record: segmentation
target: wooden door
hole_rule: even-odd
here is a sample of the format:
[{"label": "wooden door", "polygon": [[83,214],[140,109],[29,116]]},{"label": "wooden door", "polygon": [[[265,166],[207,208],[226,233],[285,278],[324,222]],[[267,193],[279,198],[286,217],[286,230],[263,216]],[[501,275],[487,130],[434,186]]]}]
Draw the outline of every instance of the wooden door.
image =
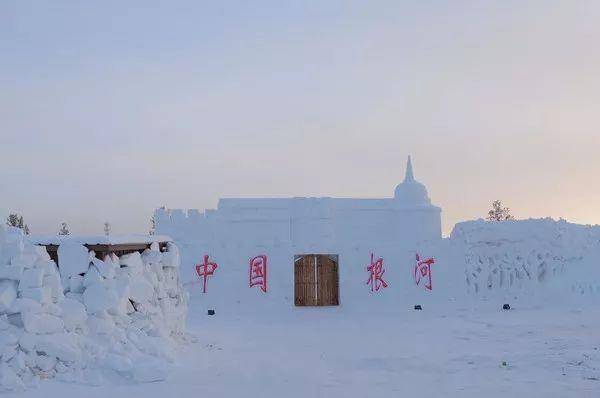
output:
[{"label": "wooden door", "polygon": [[295,306],[332,306],[339,305],[339,294],[338,267],[337,256],[323,255],[312,255],[307,255],[295,256]]},{"label": "wooden door", "polygon": [[295,306],[317,306],[317,284],[315,268],[316,268],[316,257],[309,255],[302,256],[296,256],[295,261]]},{"label": "wooden door", "polygon": [[317,305],[322,306],[335,306],[339,305],[338,267],[337,260],[337,256],[321,255],[317,255],[317,286],[318,290],[317,297]]}]

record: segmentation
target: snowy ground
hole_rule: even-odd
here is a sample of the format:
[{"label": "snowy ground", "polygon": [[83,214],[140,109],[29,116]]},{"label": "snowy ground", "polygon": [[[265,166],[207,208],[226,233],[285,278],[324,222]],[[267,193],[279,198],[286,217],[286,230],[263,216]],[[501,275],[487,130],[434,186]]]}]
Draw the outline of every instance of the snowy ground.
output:
[{"label": "snowy ground", "polygon": [[230,316],[219,313],[211,317],[199,312],[198,298],[192,298],[188,328],[198,336],[198,343],[185,347],[167,382],[137,385],[83,386],[50,381],[40,383],[39,387],[17,395],[21,397],[159,397],[172,396],[239,397],[384,397],[397,396],[430,397],[450,396],[463,397],[599,397],[600,390],[600,309],[567,307],[549,308],[517,308],[508,312],[498,310],[495,305],[478,302],[477,309],[453,303],[443,309],[425,308],[421,313],[405,307],[394,313],[372,315],[351,313],[341,308],[313,309],[290,308],[288,313],[270,316],[252,314]]}]

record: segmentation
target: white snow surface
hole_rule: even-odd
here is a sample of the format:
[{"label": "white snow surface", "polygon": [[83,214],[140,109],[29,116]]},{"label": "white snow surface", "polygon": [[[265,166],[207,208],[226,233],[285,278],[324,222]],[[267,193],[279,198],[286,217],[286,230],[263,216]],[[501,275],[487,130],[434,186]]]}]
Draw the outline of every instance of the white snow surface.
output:
[{"label": "white snow surface", "polygon": [[[422,311],[413,311],[412,303],[404,303],[393,310],[350,315],[342,308],[291,308],[285,312],[259,314],[260,310],[235,314],[219,312],[209,317],[201,310],[202,295],[191,296],[188,329],[198,335],[199,342],[182,347],[167,379],[158,383],[140,384],[122,380],[95,388],[46,380],[36,388],[15,396],[27,398],[65,397],[116,398],[138,396],[151,398],[204,396],[230,398],[240,397],[289,398],[323,397],[340,398],[441,397],[482,398],[530,397],[535,398],[594,398],[600,396],[600,342],[597,335],[600,325],[600,311],[597,306],[586,304],[571,306],[560,303],[550,306],[517,306],[511,311],[500,311],[501,301],[450,302],[424,306]],[[138,368],[136,377],[150,380],[161,375],[120,358],[106,357],[113,368]]]},{"label": "white snow surface", "polygon": [[[173,361],[176,348],[188,339],[185,326],[188,296],[179,280],[177,248],[170,242],[167,252],[160,253],[155,244],[142,255],[136,252],[118,258],[113,255],[100,260],[77,239],[63,240],[59,248],[60,270],[43,249],[34,245],[17,229],[10,228],[7,232],[0,226],[0,391],[20,392],[37,384],[41,380],[51,379],[82,384],[101,385],[120,379],[133,382],[150,382],[164,379],[169,364]],[[144,363],[139,370],[132,363]]]}]

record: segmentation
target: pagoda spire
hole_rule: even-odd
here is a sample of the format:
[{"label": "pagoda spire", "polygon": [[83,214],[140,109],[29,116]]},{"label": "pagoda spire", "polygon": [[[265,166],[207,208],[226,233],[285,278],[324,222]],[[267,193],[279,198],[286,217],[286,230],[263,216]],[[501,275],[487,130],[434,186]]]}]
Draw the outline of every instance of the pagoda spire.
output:
[{"label": "pagoda spire", "polygon": [[415,180],[414,177],[412,162],[410,154],[408,157],[406,169],[406,173],[405,177],[404,182],[412,182]]}]

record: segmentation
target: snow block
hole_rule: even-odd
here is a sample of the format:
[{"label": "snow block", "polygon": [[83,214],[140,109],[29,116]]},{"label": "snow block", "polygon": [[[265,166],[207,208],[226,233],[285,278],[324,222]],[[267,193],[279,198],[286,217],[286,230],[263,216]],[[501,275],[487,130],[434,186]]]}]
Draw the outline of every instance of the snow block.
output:
[{"label": "snow block", "polygon": [[146,249],[142,254],[142,259],[145,264],[159,264],[161,261],[163,256],[162,255],[159,251],[152,250],[150,249]]},{"label": "snow block", "polygon": [[113,308],[118,307],[119,299],[114,291],[110,291],[105,287],[103,283],[97,283],[88,287],[83,294],[83,299],[87,312],[91,314],[107,310]]},{"label": "snow block", "polygon": [[115,328],[115,323],[112,319],[112,317],[104,317],[91,315],[87,320],[87,324],[89,329],[92,333],[108,335],[112,333]]},{"label": "snow block", "polygon": [[112,261],[109,256],[105,256],[107,261],[103,261],[96,258],[92,259],[92,263],[102,277],[106,279],[111,279],[115,277],[115,267]]},{"label": "snow block", "polygon": [[42,308],[43,312],[48,313],[55,316],[59,316],[59,318],[62,314],[62,310],[60,306],[56,304],[52,303],[48,303],[43,305],[42,304]]},{"label": "snow block", "polygon": [[45,372],[52,370],[55,366],[57,362],[56,358],[45,355],[40,355],[35,358],[35,361],[36,367]]},{"label": "snow block", "polygon": [[91,285],[96,283],[100,283],[104,280],[102,276],[100,274],[97,268],[93,265],[91,265],[85,275],[83,281],[83,286],[86,288]]},{"label": "snow block", "polygon": [[18,347],[15,343],[14,345],[10,345],[4,346],[4,348],[1,353],[1,357],[2,361],[7,362],[8,362],[14,358],[18,351]]},{"label": "snow block", "polygon": [[63,290],[61,281],[58,274],[45,274],[43,281],[43,285],[49,288],[51,292],[51,297],[54,302],[59,301],[63,296]]},{"label": "snow block", "polygon": [[24,351],[28,352],[32,351],[35,347],[35,346],[38,336],[34,334],[26,332],[24,332],[19,339],[19,345]]},{"label": "snow block", "polygon": [[68,298],[65,298],[60,304],[62,311],[62,318],[64,322],[66,330],[73,330],[84,325],[87,318],[86,307],[81,303],[76,300]]},{"label": "snow block", "polygon": [[133,370],[133,365],[132,361],[128,357],[121,355],[113,353],[108,353],[101,363],[104,367],[115,371],[121,373],[129,373]]},{"label": "snow block", "polygon": [[52,289],[47,286],[42,287],[34,288],[28,288],[20,292],[20,296],[23,298],[29,298],[41,303],[47,303],[51,302],[52,296]]},{"label": "snow block", "polygon": [[12,280],[19,281],[23,272],[23,267],[18,265],[11,265],[9,266],[3,266],[5,267],[0,266],[0,279],[8,279]]},{"label": "snow block", "polygon": [[64,362],[73,362],[81,360],[81,352],[77,344],[78,338],[76,334],[58,333],[59,334],[39,336],[35,344],[35,351],[42,352],[49,356],[55,357]]},{"label": "snow block", "polygon": [[166,372],[161,364],[155,363],[143,363],[136,366],[133,371],[133,376],[134,380],[141,383],[145,383],[161,381],[166,379]]},{"label": "snow block", "polygon": [[66,241],[61,243],[58,249],[58,256],[60,260],[60,272],[63,277],[68,277],[74,275],[78,275],[87,272],[90,262],[88,249],[79,242]]},{"label": "snow block", "polygon": [[130,282],[130,296],[133,301],[138,302],[143,302],[149,300],[153,297],[154,293],[154,289],[152,285],[147,281],[143,279],[138,279]]},{"label": "snow block", "polygon": [[170,241],[167,245],[168,251],[163,253],[163,257],[162,262],[164,267],[179,267],[181,261],[180,258],[180,253],[178,247]]},{"label": "snow block", "polygon": [[38,259],[35,263],[35,268],[42,269],[44,272],[44,276],[53,275],[58,275],[58,270],[56,265],[54,261],[47,259],[49,260],[40,260]]},{"label": "snow block", "polygon": [[20,313],[24,312],[35,313],[43,313],[42,306],[38,301],[29,298],[17,298],[14,302],[9,311],[11,313]]},{"label": "snow block", "polygon": [[0,366],[0,386],[7,390],[14,391],[21,391],[25,389],[25,385],[19,376],[6,364],[2,363]]},{"label": "snow block", "polygon": [[16,337],[13,333],[7,332],[4,332],[0,333],[0,348],[6,346],[12,345],[16,345],[17,344],[19,340],[17,336]]},{"label": "snow block", "polygon": [[84,289],[83,280],[83,276],[79,275],[73,275],[68,278],[69,284],[69,291],[73,293],[83,293]]},{"label": "snow block", "polygon": [[2,280],[0,283],[0,313],[7,312],[14,302],[17,296],[17,291],[16,282],[11,280]]},{"label": "snow block", "polygon": [[64,323],[62,319],[53,315],[45,314],[26,313],[22,313],[21,316],[26,331],[30,333],[43,334],[56,333],[62,331],[64,327]]},{"label": "snow block", "polygon": [[142,272],[143,268],[143,264],[141,256],[137,251],[133,253],[121,256],[120,260],[120,264],[122,267],[126,267],[134,273]]},{"label": "snow block", "polygon": [[43,286],[44,269],[31,268],[33,269],[28,269],[24,270],[20,280],[19,287],[19,291],[22,291],[28,288],[39,288]]}]

